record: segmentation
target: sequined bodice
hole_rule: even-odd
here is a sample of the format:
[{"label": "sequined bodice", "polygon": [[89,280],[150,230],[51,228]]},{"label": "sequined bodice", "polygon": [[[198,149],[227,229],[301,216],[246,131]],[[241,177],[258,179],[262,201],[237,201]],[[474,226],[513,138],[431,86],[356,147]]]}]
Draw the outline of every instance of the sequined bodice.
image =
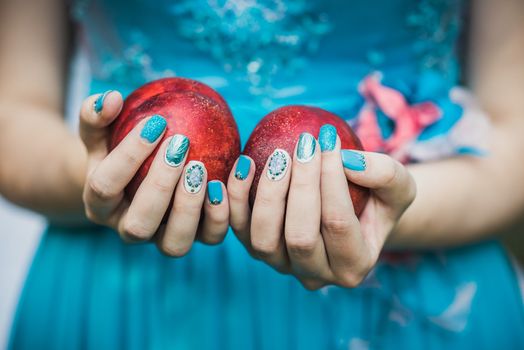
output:
[{"label": "sequined bodice", "polygon": [[324,85],[321,90],[331,94],[336,91],[325,85],[348,85],[372,70],[402,71],[405,80],[406,73],[429,69],[435,70],[451,79],[455,78],[453,49],[458,31],[460,2],[449,0],[403,0],[370,2],[363,0],[347,2],[335,0],[187,0],[133,1],[121,0],[102,1],[92,0],[80,0],[73,6],[73,13],[82,25],[93,63],[92,68],[96,77],[131,84],[172,74],[205,78],[217,85],[246,85],[249,94],[262,95],[277,99],[283,95],[287,97],[314,88],[312,85]]},{"label": "sequined bodice", "polygon": [[[459,36],[462,5],[460,0],[355,0],[351,1],[331,0],[114,0],[77,0],[72,7],[73,14],[79,24],[81,43],[89,58],[95,89],[101,89],[100,84],[127,92],[145,82],[159,77],[176,75],[197,79],[214,87],[226,98],[238,120],[250,119],[241,132],[243,139],[261,117],[270,110],[286,104],[308,104],[326,108],[348,119],[355,118],[365,105],[366,96],[360,90],[365,77],[379,71],[382,85],[393,87],[405,97],[410,105],[433,100],[447,113],[429,133],[446,131],[460,117],[460,111],[449,102],[449,89],[458,82],[458,65],[455,47]],[[391,120],[377,116],[386,138],[391,131]]]}]

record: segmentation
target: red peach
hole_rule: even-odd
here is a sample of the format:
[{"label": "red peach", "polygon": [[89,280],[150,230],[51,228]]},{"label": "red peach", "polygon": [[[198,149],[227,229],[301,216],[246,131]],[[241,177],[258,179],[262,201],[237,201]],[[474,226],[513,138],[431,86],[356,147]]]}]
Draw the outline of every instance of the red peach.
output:
[{"label": "red peach", "polygon": [[[362,144],[349,125],[341,118],[334,114],[320,108],[305,106],[285,106],[274,111],[265,116],[255,128],[245,146],[244,153],[254,160],[256,167],[255,179],[250,194],[250,200],[253,205],[259,180],[263,169],[268,158],[276,148],[284,149],[292,156],[299,135],[304,132],[308,132],[317,137],[321,126],[325,124],[330,124],[336,127],[343,149],[353,149],[362,150]],[[352,199],[356,214],[360,215],[364,208],[369,197],[369,190],[348,181],[349,191]]]},{"label": "red peach", "polygon": [[[148,83],[134,91],[126,98],[122,111],[110,127],[109,149],[113,150],[139,121],[154,114],[159,114],[167,120],[167,126],[166,131],[161,142],[165,139],[175,134],[184,134],[190,139],[190,147],[187,160],[197,160],[203,162],[208,172],[208,180],[218,179],[225,183],[233,165],[240,152],[240,140],[236,123],[229,108],[224,100],[215,90],[204,84],[193,80],[181,78],[165,78]],[[156,153],[156,150],[142,165],[126,189],[126,195],[131,199],[146,175]]]}]

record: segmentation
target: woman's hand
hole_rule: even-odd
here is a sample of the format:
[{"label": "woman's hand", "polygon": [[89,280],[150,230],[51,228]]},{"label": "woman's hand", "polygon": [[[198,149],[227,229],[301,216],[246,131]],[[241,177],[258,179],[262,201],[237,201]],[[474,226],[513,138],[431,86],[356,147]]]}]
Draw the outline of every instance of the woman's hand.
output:
[{"label": "woman's hand", "polygon": [[[363,280],[375,264],[387,238],[402,214],[414,199],[416,190],[414,181],[404,166],[386,155],[375,153],[340,150],[340,141],[333,126],[327,125],[322,128],[319,136],[322,153],[317,141],[311,134],[302,134],[295,149],[293,160],[283,150],[276,150],[266,163],[258,187],[252,212],[249,208],[248,198],[255,171],[254,161],[244,156],[238,162],[246,176],[238,176],[238,169],[232,172],[228,181],[228,189],[230,200],[230,223],[238,237],[253,256],[266,262],[280,272],[294,274],[307,289],[317,289],[330,283],[346,287],[355,287]],[[359,220],[355,215],[346,180],[371,189],[371,196]]]},{"label": "woman's hand", "polygon": [[[160,116],[154,116],[144,119],[135,126],[116,148],[109,152],[107,148],[108,126],[120,112],[123,103],[121,95],[115,91],[88,97],[83,103],[80,120],[80,134],[88,152],[88,171],[83,194],[83,198],[87,217],[96,223],[108,226],[118,231],[124,241],[133,242],[155,241],[159,249],[168,256],[179,257],[185,255],[190,249],[196,236],[205,243],[215,244],[222,241],[228,229],[229,208],[227,195],[223,183],[216,181],[209,182],[208,200],[205,199],[207,174],[204,164],[192,160],[184,167],[189,147],[189,140],[183,135],[173,135],[160,144],[167,122]],[[144,161],[156,148],[158,151],[147,174],[130,203],[124,194],[124,190]],[[168,215],[167,225],[161,223],[171,202],[173,206]],[[201,223],[201,213],[203,209],[204,213]]]}]

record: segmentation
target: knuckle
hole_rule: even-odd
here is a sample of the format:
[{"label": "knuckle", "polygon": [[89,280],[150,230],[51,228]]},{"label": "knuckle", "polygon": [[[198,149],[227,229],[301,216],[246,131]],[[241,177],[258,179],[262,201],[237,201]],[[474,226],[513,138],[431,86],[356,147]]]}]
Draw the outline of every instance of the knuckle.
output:
[{"label": "knuckle", "polygon": [[133,221],[126,221],[123,226],[121,233],[124,237],[133,241],[142,241],[150,239],[154,235],[154,231],[148,228],[137,222]]},{"label": "knuckle", "polygon": [[322,221],[322,225],[325,230],[331,234],[336,235],[341,235],[345,234],[350,230],[352,223],[350,219],[347,215],[333,213],[333,215],[329,217]]},{"label": "knuckle", "polygon": [[226,233],[225,231],[223,232],[208,232],[203,234],[200,240],[203,243],[210,245],[216,245],[222,243],[225,237]]},{"label": "knuckle", "polygon": [[250,223],[248,218],[244,217],[240,217],[234,216],[232,215],[229,223],[233,231],[238,233],[239,232],[245,232],[249,231],[249,227]]},{"label": "knuckle", "polygon": [[175,258],[179,258],[185,256],[190,251],[191,245],[187,246],[185,245],[177,244],[173,242],[164,241],[160,246],[160,249],[161,253],[169,257]]},{"label": "knuckle", "polygon": [[297,191],[304,192],[304,193],[311,192],[313,189],[313,185],[312,187],[313,182],[309,179],[303,176],[297,176],[292,178],[291,187],[292,188]]},{"label": "knuckle", "polygon": [[311,257],[313,254],[318,241],[317,237],[303,233],[298,234],[294,233],[290,234],[289,230],[286,234],[286,242],[289,253],[295,256],[306,258]]},{"label": "knuckle", "polygon": [[104,200],[110,199],[114,197],[117,193],[104,181],[95,176],[90,176],[87,182],[88,189],[92,193],[98,198]]},{"label": "knuckle", "polygon": [[226,227],[228,222],[228,218],[222,214],[217,214],[213,215],[208,215],[206,219],[208,225],[215,228],[222,227]]},{"label": "knuckle", "polygon": [[177,200],[176,196],[173,204],[173,208],[174,212],[180,213],[184,215],[191,216],[201,215],[200,214],[202,207],[202,203],[191,200]]},{"label": "knuckle", "polygon": [[159,177],[155,177],[152,182],[153,187],[161,194],[169,195],[173,192],[175,184],[170,182],[166,181],[166,179]]},{"label": "knuckle", "polygon": [[143,159],[135,152],[133,152],[130,150],[124,149],[121,154],[125,163],[128,164],[133,164],[133,165],[137,164],[142,163]]},{"label": "knuckle", "polygon": [[347,288],[353,288],[357,287],[365,280],[369,273],[374,267],[377,260],[374,256],[370,256],[366,259],[365,259],[352,269],[346,269],[337,273],[335,273],[337,277],[338,283],[340,285]]},{"label": "knuckle", "polygon": [[239,186],[231,185],[229,185],[227,189],[228,197],[230,201],[243,202],[247,201],[248,197],[249,191],[244,189]]},{"label": "knuckle", "polygon": [[279,241],[275,242],[270,240],[263,240],[255,239],[251,238],[251,243],[253,251],[258,258],[263,260],[269,258],[273,256],[278,252],[279,246]]},{"label": "knuckle", "polygon": [[355,288],[359,286],[365,278],[365,274],[361,274],[352,272],[346,272],[342,274],[341,274],[338,279],[338,284],[343,287],[346,288]]},{"label": "knuckle", "polygon": [[324,287],[326,283],[316,280],[307,279],[303,279],[299,281],[304,287],[306,289],[310,291],[316,291]]},{"label": "knuckle", "polygon": [[211,225],[218,226],[222,226],[227,224],[229,220],[229,211],[227,207],[210,207],[206,212],[206,219]]},{"label": "knuckle", "polygon": [[255,199],[255,205],[260,208],[270,208],[274,206],[275,202],[274,197],[270,195],[267,191],[260,191],[260,193],[257,193],[257,195]]},{"label": "knuckle", "polygon": [[96,213],[88,207],[86,206],[84,211],[86,216],[88,220],[96,224],[100,224],[104,223],[102,221]]}]

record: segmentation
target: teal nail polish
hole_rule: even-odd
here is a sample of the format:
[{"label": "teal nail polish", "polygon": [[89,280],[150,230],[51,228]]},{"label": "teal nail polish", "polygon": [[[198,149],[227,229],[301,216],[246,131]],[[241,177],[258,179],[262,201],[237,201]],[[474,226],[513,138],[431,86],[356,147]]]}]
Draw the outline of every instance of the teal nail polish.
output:
[{"label": "teal nail polish", "polygon": [[167,125],[167,121],[163,117],[159,115],[154,115],[148,120],[141,131],[140,136],[144,139],[151,143],[155,142],[158,139],[165,129]]},{"label": "teal nail polish", "polygon": [[351,170],[356,171],[364,171],[366,168],[366,161],[364,155],[358,152],[353,151],[349,150],[342,150],[341,153],[342,162],[344,167]]},{"label": "teal nail polish", "polygon": [[331,151],[335,149],[337,137],[337,132],[336,128],[332,125],[328,124],[325,124],[320,128],[318,141],[319,139],[320,148],[322,152]]},{"label": "teal nail polish", "polygon": [[222,203],[223,199],[222,188],[221,182],[215,180],[213,181],[208,182],[208,196],[209,202],[213,205],[217,205],[221,203]]},{"label": "teal nail polish", "polygon": [[103,108],[104,101],[108,94],[112,92],[114,90],[109,90],[99,95],[97,99],[95,100],[93,108],[94,108],[95,113],[99,114],[102,110]]},{"label": "teal nail polish", "polygon": [[311,161],[313,158],[315,153],[316,143],[314,136],[308,133],[302,133],[299,138],[297,149],[297,161],[304,163]]},{"label": "teal nail polish", "polygon": [[249,174],[250,168],[251,163],[249,158],[243,155],[240,155],[237,164],[235,171],[235,177],[240,180],[243,180],[247,178]]},{"label": "teal nail polish", "polygon": [[179,134],[175,134],[171,139],[166,149],[165,158],[166,163],[171,166],[176,167],[180,166],[182,163],[189,147],[190,143],[188,138],[184,135]]}]

